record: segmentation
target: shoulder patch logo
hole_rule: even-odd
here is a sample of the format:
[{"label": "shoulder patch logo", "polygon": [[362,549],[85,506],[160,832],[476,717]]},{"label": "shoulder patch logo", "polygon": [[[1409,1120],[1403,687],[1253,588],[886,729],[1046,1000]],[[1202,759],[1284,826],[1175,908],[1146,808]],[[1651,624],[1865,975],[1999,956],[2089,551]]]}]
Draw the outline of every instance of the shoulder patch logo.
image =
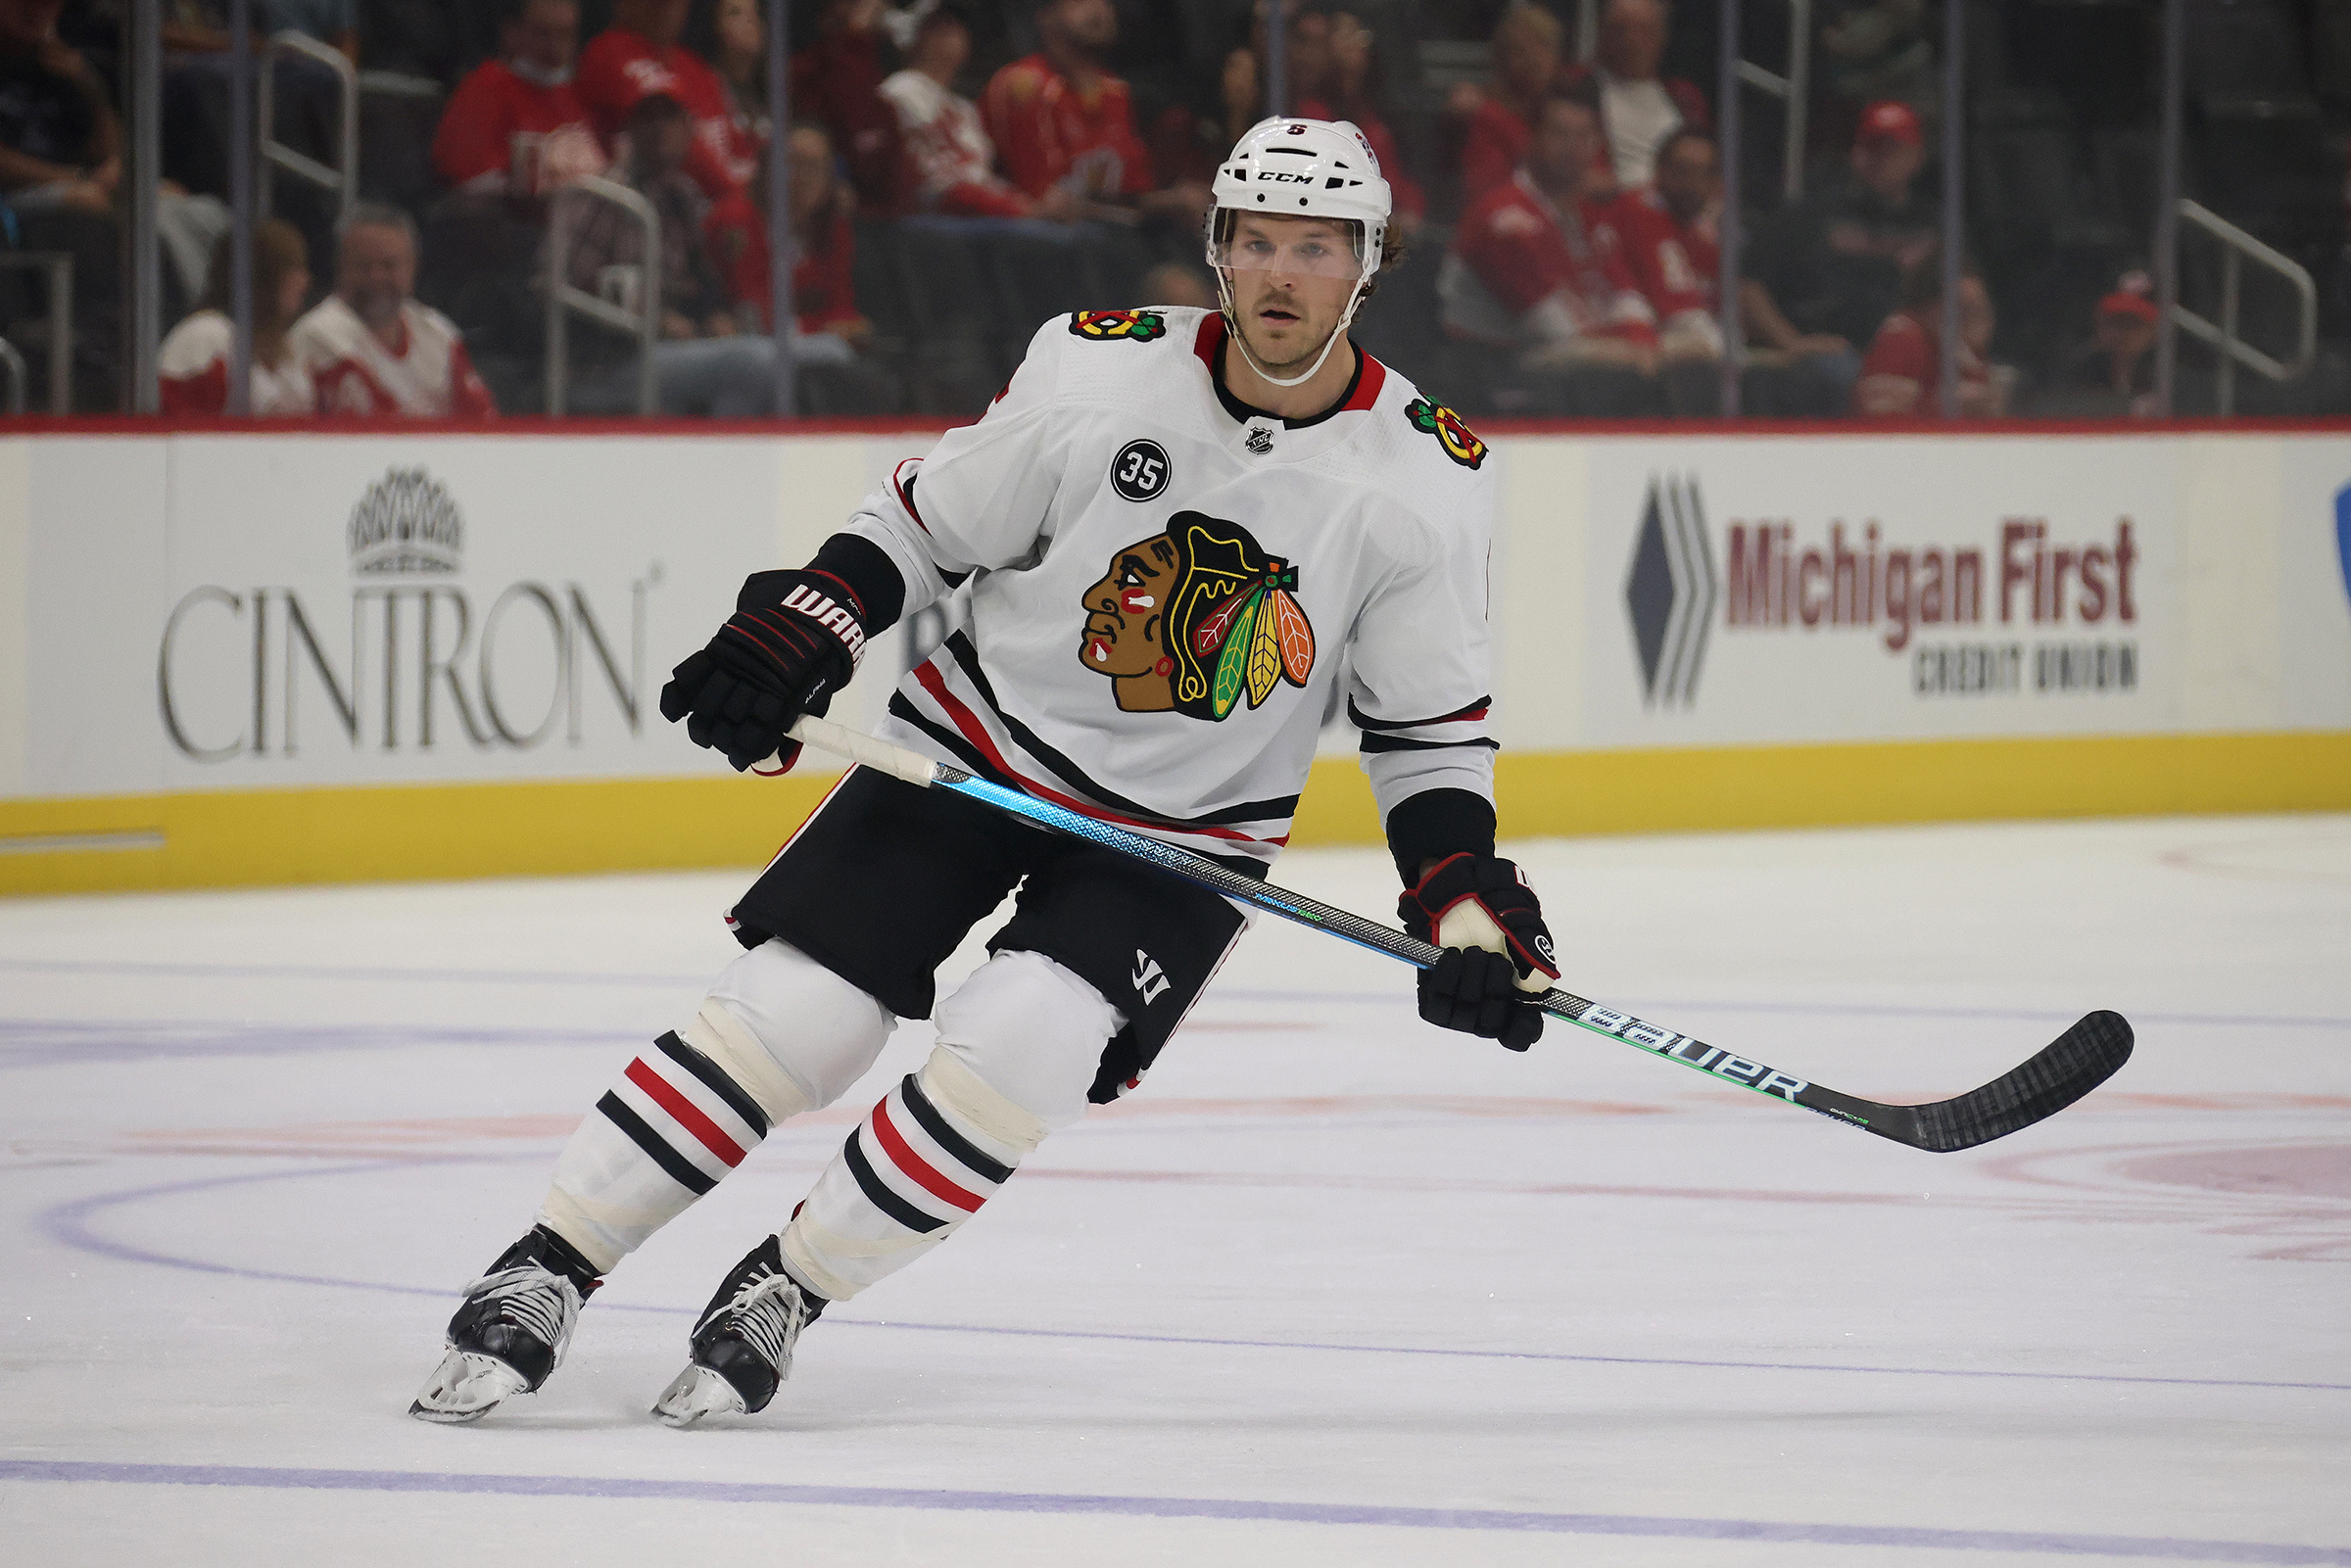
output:
[{"label": "shoulder patch logo", "polygon": [[1168,330],[1165,319],[1157,312],[1136,310],[1074,311],[1068,328],[1073,336],[1095,341],[1125,340],[1138,342],[1148,342],[1166,335]]},{"label": "shoulder patch logo", "polygon": [[1110,679],[1118,709],[1132,713],[1172,711],[1210,722],[1223,721],[1244,700],[1252,710],[1266,702],[1280,682],[1303,689],[1315,665],[1315,634],[1296,597],[1300,571],[1294,563],[1268,555],[1245,528],[1193,511],[1176,512],[1163,533],[1133,543],[1114,554],[1105,577],[1086,591],[1079,659],[1087,670]]},{"label": "shoulder patch logo", "polygon": [[1479,468],[1488,451],[1486,444],[1472,432],[1454,409],[1425,398],[1417,398],[1408,404],[1404,412],[1415,428],[1435,436],[1449,457],[1457,463],[1472,469]]}]

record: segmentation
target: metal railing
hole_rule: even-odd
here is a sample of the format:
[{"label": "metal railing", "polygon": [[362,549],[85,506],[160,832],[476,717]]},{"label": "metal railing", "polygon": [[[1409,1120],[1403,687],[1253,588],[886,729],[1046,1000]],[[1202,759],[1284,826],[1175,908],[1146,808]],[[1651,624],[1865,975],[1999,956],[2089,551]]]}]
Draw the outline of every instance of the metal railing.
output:
[{"label": "metal railing", "polygon": [[[546,404],[551,416],[566,411],[569,372],[568,321],[575,314],[639,338],[638,414],[648,417],[657,411],[658,390],[654,356],[662,321],[661,219],[653,205],[636,190],[599,175],[574,180],[553,202],[549,231],[546,322]],[[607,201],[635,217],[643,230],[643,260],[637,269],[638,309],[633,311],[570,282],[572,227],[585,199]]]},{"label": "metal railing", "polygon": [[[260,164],[259,203],[262,214],[272,212],[273,171],[277,168],[336,195],[339,216],[348,214],[358,198],[360,149],[360,83],[357,69],[340,51],[303,33],[287,30],[272,35],[258,64],[258,114]],[[338,83],[339,166],[328,166],[276,139],[275,81],[277,62],[287,54],[310,59],[331,70]]]},{"label": "metal railing", "polygon": [[1802,195],[1809,90],[1811,0],[1788,0],[1790,19],[1789,56],[1785,74],[1775,73],[1752,62],[1741,59],[1737,67],[1741,82],[1783,101],[1785,108],[1783,196],[1790,201]]},{"label": "metal railing", "polygon": [[[62,252],[0,253],[0,269],[46,272],[48,287],[48,340],[47,349],[51,412],[61,415],[72,412],[73,339],[72,313],[73,296],[72,256]],[[26,368],[21,355],[10,345],[12,383],[10,412],[24,413]]]},{"label": "metal railing", "polygon": [[[2215,411],[2224,417],[2233,413],[2236,365],[2240,364],[2273,381],[2294,380],[2306,372],[2316,359],[2317,291],[2312,274],[2298,263],[2194,201],[2183,198],[2177,203],[2177,216],[2213,236],[2223,247],[2221,321],[2217,323],[2175,303],[2171,309],[2171,323],[2216,350],[2219,359]],[[2242,261],[2248,258],[2283,277],[2296,293],[2300,309],[2296,351],[2291,361],[2281,361],[2250,346],[2238,336]]]}]

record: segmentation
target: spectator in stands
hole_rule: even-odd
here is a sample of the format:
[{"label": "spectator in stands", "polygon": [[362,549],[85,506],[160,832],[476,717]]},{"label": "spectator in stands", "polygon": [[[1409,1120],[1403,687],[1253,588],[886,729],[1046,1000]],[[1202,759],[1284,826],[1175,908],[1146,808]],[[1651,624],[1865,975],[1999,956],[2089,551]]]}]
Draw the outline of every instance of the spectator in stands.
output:
[{"label": "spectator in stands", "polygon": [[1452,113],[1466,119],[1462,160],[1464,204],[1474,204],[1487,193],[1510,182],[1528,149],[1533,119],[1559,72],[1562,34],[1559,23],[1551,12],[1525,0],[1514,0],[1500,19],[1490,39],[1496,77],[1484,90],[1468,84],[1457,89],[1448,103]]},{"label": "spectator in stands", "polygon": [[684,39],[690,49],[712,65],[726,84],[738,108],[747,116],[755,140],[764,146],[770,134],[764,7],[761,0],[707,0],[696,7]]},{"label": "spectator in stands", "polygon": [[1572,68],[1566,78],[1571,86],[1587,80],[1596,84],[1607,148],[1607,161],[1619,187],[1630,190],[1650,184],[1655,160],[1668,137],[1684,127],[1704,131],[1711,126],[1705,98],[1694,84],[1682,78],[1660,78],[1659,70],[1667,40],[1668,10],[1664,0],[1609,0],[1600,19],[1597,59],[1591,65]]},{"label": "spectator in stands", "polygon": [[1660,351],[1669,357],[1690,356],[1718,360],[1723,347],[1719,322],[1719,266],[1720,168],[1718,151],[1710,132],[1686,126],[1669,134],[1655,155],[1653,182],[1617,197],[1603,220],[1616,230],[1633,276],[1659,320]]},{"label": "spectator in stands", "polygon": [[1163,177],[1176,183],[1210,184],[1223,161],[1244,132],[1264,118],[1264,96],[1259,59],[1254,49],[1244,46],[1228,50],[1219,71],[1215,101],[1198,112],[1180,105],[1172,105],[1153,125],[1151,147],[1155,169]]},{"label": "spectator in stands", "polygon": [[1395,216],[1408,234],[1416,229],[1426,214],[1426,196],[1406,169],[1399,144],[1378,110],[1373,83],[1372,33],[1352,14],[1295,10],[1292,15],[1286,63],[1294,113],[1304,118],[1352,121],[1364,135],[1391,187]]},{"label": "spectator in stands", "polygon": [[1720,165],[1714,138],[1703,129],[1685,126],[1669,134],[1655,156],[1653,183],[1618,196],[1600,221],[1614,230],[1632,275],[1658,321],[1661,375],[1675,413],[1703,413],[1718,409],[1723,337],[1718,317]]},{"label": "spectator in stands", "polygon": [[817,42],[793,54],[792,62],[792,110],[794,118],[825,125],[845,163],[859,204],[871,214],[894,214],[905,205],[906,168],[896,110],[880,92],[884,77],[882,24],[887,0],[826,0],[821,9]]},{"label": "spectator in stands", "polygon": [[707,198],[715,203],[736,192],[751,174],[758,153],[746,119],[735,107],[723,81],[710,67],[679,43],[690,0],[612,0],[612,24],[589,43],[580,56],[575,90],[610,156],[617,156],[616,146],[630,114],[643,99],[657,94],[676,99],[693,117],[696,136],[687,169]]},{"label": "spectator in stands", "polygon": [[1087,207],[1107,210],[1128,207],[1179,223],[1198,223],[1210,200],[1205,187],[1188,182],[1157,190],[1150,155],[1134,129],[1128,84],[1105,70],[1102,63],[1117,34],[1117,14],[1108,0],[1039,0],[1035,17],[1041,51],[1002,68],[989,82],[981,104],[983,119],[1009,181],[1038,201],[1057,186]]},{"label": "spectator in stands", "polygon": [[[653,207],[659,218],[659,339],[652,351],[660,406],[664,413],[744,417],[769,411],[773,401],[773,351],[764,339],[741,337],[726,288],[705,242],[703,224],[709,208],[689,169],[697,134],[692,110],[664,93],[641,98],[628,118],[619,175]],[[570,249],[566,273],[572,287],[601,295],[632,312],[640,309],[647,259],[643,227],[616,206],[571,192],[556,199],[569,206]],[[569,390],[571,406],[583,412],[620,412],[634,406],[640,383],[633,343],[600,328],[574,334],[575,359],[586,373]]]},{"label": "spectator in stands", "polygon": [[1528,152],[1513,178],[1477,201],[1464,214],[1438,278],[1445,324],[1453,334],[1510,353],[1553,412],[1628,415],[1657,407],[1655,313],[1640,292],[1605,208],[1588,194],[1602,176],[1595,166],[1604,143],[1596,107],[1590,97],[1556,88],[1543,100]]},{"label": "spectator in stands", "polygon": [[1832,146],[1878,101],[1895,100],[1931,119],[1938,110],[1941,83],[1932,32],[1941,20],[1924,0],[1833,0],[1815,12],[1823,87],[1815,106],[1815,146]]},{"label": "spectator in stands", "polygon": [[[1902,307],[1882,323],[1863,362],[1853,396],[1852,412],[1863,418],[1939,418],[1943,413],[1941,396],[1942,251],[1934,245],[1905,268]],[[1994,324],[1993,308],[1981,276],[1971,262],[1963,268],[1959,296],[1958,410],[1961,417],[1995,417],[2005,412],[2005,381],[1987,358]]]},{"label": "spectator in stands", "polygon": [[919,19],[906,67],[883,81],[880,91],[897,113],[903,142],[915,173],[915,202],[922,210],[949,215],[1011,217],[1067,215],[1073,205],[1066,191],[1052,190],[1039,202],[994,172],[994,150],[976,106],[953,90],[953,83],[970,57],[971,29],[961,12],[942,4]]},{"label": "spectator in stands", "polygon": [[[796,394],[804,411],[833,414],[895,412],[901,401],[895,376],[866,354],[873,331],[855,300],[853,196],[836,175],[834,146],[821,125],[795,125],[787,145],[795,261],[792,281],[795,322],[792,346]],[[774,330],[765,155],[761,173],[746,195],[712,210],[704,227],[710,252],[726,283],[738,321],[763,345]]]},{"label": "spectator in stands", "polygon": [[360,43],[357,20],[357,0],[262,0],[255,19],[270,34],[290,30],[334,47],[356,66],[360,57]]},{"label": "spectator in stands", "polygon": [[[306,241],[293,225],[272,217],[255,226],[252,297],[254,312],[248,405],[255,415],[305,417],[317,413],[316,394],[309,369],[291,343],[291,330],[301,314],[312,284]],[[164,340],[159,353],[160,409],[166,416],[217,415],[227,412],[232,334],[230,236],[221,237],[209,269],[210,284],[198,309],[180,322]]]},{"label": "spectator in stands", "polygon": [[2092,340],[2069,356],[2045,390],[2035,401],[2034,412],[2081,417],[2112,416],[2152,417],[2161,413],[2155,390],[2155,344],[2160,316],[2150,276],[2141,268],[2125,273],[2094,308]]},{"label": "spectator in stands", "polygon": [[415,228],[406,212],[362,202],[338,225],[337,291],[295,322],[290,344],[313,382],[321,413],[386,417],[482,419],[496,415],[494,400],[472,366],[459,331],[448,318],[412,299],[418,250]]},{"label": "spectator in stands", "polygon": [[105,87],[78,52],[64,43],[56,30],[63,0],[0,0],[0,190],[19,212],[66,210],[96,214],[112,213],[121,168],[119,153],[120,133]]},{"label": "spectator in stands", "polygon": [[[72,259],[75,407],[113,406],[120,332],[120,230],[114,213],[120,173],[119,129],[101,82],[81,56],[57,35],[60,0],[0,0],[0,191],[18,239],[25,249],[68,253]],[[0,279],[9,315],[30,317],[34,309],[24,277]],[[45,328],[45,317],[8,322],[13,337],[27,344]],[[46,356],[26,356],[36,365],[46,364]]]},{"label": "spectator in stands", "polygon": [[433,143],[433,166],[450,186],[469,193],[543,199],[582,175],[601,172],[606,162],[573,85],[579,23],[577,0],[505,0],[502,58],[486,62],[462,80],[449,101]]},{"label": "spectator in stands", "polygon": [[1902,307],[1904,270],[1935,246],[1941,214],[1914,187],[1925,156],[1918,116],[1904,104],[1882,100],[1865,110],[1846,172],[1764,223],[1747,257],[1742,285],[1742,309],[1752,340],[1804,362],[1806,370],[1834,388],[1834,401],[1842,406],[1860,368],[1852,345],[1871,341],[1880,323]]},{"label": "spectator in stands", "polygon": [[1172,261],[1157,264],[1144,273],[1138,286],[1138,306],[1218,309],[1220,304],[1215,286],[1203,269],[1192,263]]}]

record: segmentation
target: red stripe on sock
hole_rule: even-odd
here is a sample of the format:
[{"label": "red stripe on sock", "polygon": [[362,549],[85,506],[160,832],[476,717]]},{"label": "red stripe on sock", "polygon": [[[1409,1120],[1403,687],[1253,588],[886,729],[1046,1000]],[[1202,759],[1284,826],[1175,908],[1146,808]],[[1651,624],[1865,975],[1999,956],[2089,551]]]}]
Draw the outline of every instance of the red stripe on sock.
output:
[{"label": "red stripe on sock", "polygon": [[730,1168],[737,1166],[744,1157],[745,1151],[695,1105],[650,1068],[641,1058],[632,1062],[625,1075],[651,1098],[675,1120],[692,1134]]},{"label": "red stripe on sock", "polygon": [[961,1188],[921,1158],[902,1137],[888,1117],[886,1098],[874,1107],[872,1120],[879,1141],[891,1162],[903,1172],[936,1197],[968,1212],[977,1211],[985,1200]]}]

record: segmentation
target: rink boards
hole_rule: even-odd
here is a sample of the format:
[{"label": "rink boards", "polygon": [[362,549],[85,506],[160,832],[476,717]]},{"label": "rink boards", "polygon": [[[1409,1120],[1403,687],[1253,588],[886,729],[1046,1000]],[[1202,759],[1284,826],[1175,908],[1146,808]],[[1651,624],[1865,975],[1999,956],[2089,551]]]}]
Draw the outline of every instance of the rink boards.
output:
[{"label": "rink boards", "polygon": [[[0,891],[512,874],[757,862],[791,830],[827,782],[737,780],[657,715],[660,682],[728,611],[746,570],[800,559],[929,433],[768,434],[615,425],[559,433],[55,433],[0,439]],[[1991,434],[1490,434],[1501,503],[1491,572],[1502,815],[1511,835],[2130,813],[2351,809],[2351,433],[2279,429],[2052,435],[2017,427]],[[1343,726],[1332,732],[1298,820],[1299,842],[1374,841],[1378,826]],[[905,646],[884,639],[834,717],[870,724]]]}]

